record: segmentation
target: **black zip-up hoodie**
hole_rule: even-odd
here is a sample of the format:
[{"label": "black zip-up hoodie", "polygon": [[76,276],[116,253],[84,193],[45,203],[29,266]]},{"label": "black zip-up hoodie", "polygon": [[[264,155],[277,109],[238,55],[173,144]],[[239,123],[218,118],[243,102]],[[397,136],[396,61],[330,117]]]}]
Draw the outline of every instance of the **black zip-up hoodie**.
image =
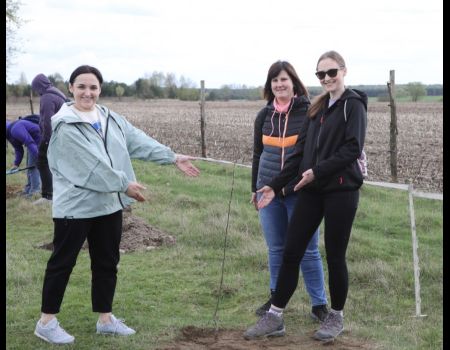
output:
[{"label": "black zip-up hoodie", "polygon": [[[299,176],[308,169],[312,169],[316,178],[302,189],[309,192],[324,193],[338,191],[349,191],[359,189],[363,182],[363,176],[356,160],[361,154],[364,144],[367,122],[367,95],[362,91],[347,88],[341,96],[330,108],[326,107],[318,112],[313,118],[306,118],[301,128],[295,151],[287,161],[283,170],[268,184],[276,193],[294,177]],[[327,99],[324,106],[328,106]]]}]

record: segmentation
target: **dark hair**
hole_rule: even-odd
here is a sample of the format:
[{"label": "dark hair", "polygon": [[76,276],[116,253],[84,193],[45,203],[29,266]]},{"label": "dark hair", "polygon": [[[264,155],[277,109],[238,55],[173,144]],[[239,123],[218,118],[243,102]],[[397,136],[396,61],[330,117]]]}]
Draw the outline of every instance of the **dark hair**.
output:
[{"label": "dark hair", "polygon": [[268,72],[266,81],[263,92],[264,98],[268,101],[272,101],[275,97],[272,91],[271,84],[272,79],[278,76],[283,69],[288,74],[291,79],[293,83],[293,88],[294,94],[301,95],[309,96],[308,92],[306,88],[299,78],[293,66],[288,62],[279,60],[272,64]]},{"label": "dark hair", "polygon": [[98,69],[94,67],[87,65],[82,65],[75,69],[72,73],[69,79],[69,84],[73,84],[77,76],[81,75],[82,74],[86,74],[90,73],[95,75],[99,81],[100,85],[103,83],[103,79],[102,75]]},{"label": "dark hair", "polygon": [[[324,108],[328,96],[328,92],[323,92],[323,93],[315,97],[312,102],[307,114],[310,118],[314,118],[321,109]],[[340,68],[346,68],[345,62],[342,56],[337,52],[332,50],[324,53],[320,56],[317,62],[316,67],[316,71],[319,63],[323,60],[328,58],[334,60],[338,64]]]}]

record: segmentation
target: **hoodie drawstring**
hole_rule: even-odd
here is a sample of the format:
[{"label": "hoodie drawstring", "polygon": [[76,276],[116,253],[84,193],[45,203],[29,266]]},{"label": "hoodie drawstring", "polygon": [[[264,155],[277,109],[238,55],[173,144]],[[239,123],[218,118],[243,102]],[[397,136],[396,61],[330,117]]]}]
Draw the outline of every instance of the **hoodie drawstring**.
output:
[{"label": "hoodie drawstring", "polygon": [[[285,157],[285,137],[287,130],[288,118],[291,110],[292,110],[294,102],[294,98],[292,98],[290,107],[286,114],[285,119],[283,134],[282,139],[282,147],[281,162],[280,169],[283,169],[284,165]],[[281,133],[280,126],[280,122],[282,121],[279,121],[279,138]],[[280,116],[281,118],[281,114],[280,112]]]}]

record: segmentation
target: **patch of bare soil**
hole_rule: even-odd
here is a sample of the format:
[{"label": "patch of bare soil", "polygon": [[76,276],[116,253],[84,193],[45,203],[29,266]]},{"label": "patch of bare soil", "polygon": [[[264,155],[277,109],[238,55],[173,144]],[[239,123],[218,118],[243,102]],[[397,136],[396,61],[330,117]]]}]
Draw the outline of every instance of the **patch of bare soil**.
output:
[{"label": "patch of bare soil", "polygon": [[[120,245],[120,249],[121,253],[131,252],[136,251],[151,250],[163,245],[172,245],[176,243],[176,238],[148,224],[142,218],[132,215],[130,210],[123,210],[123,226],[122,237]],[[53,250],[53,243],[52,242],[39,245],[38,248]],[[87,240],[81,249],[88,249]]]},{"label": "patch of bare soil", "polygon": [[315,349],[334,350],[377,349],[378,347],[366,341],[351,337],[349,333],[345,331],[334,342],[321,342],[312,338],[313,333],[301,335],[287,334],[283,337],[265,338],[266,339],[246,341],[243,337],[243,330],[218,330],[192,327],[194,326],[187,326],[181,330],[181,334],[173,342],[157,350],[254,350],[265,349],[282,350]]},{"label": "patch of bare soil", "polygon": [[7,199],[19,196],[18,195],[21,191],[23,186],[19,185],[6,185],[6,199]]},{"label": "patch of bare soil", "polygon": [[129,252],[143,250],[150,250],[163,245],[172,245],[176,243],[176,238],[146,223],[142,218],[132,215],[131,212],[124,211],[123,222],[123,230],[120,248],[122,252]]}]

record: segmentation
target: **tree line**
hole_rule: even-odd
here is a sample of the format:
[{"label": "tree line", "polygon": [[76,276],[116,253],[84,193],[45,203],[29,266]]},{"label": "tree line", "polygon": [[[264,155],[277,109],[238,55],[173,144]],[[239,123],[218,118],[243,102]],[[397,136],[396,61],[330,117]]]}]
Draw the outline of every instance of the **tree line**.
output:
[{"label": "tree line", "polygon": [[[133,83],[129,85],[123,82],[109,81],[102,82],[102,97],[115,97],[120,100],[123,97],[133,97],[141,99],[174,99],[195,101],[200,99],[200,90],[195,82],[183,76],[178,79],[173,73],[155,72],[150,75],[138,79]],[[255,87],[249,87],[245,85],[224,85],[219,88],[205,88],[205,100],[210,101],[249,100],[259,100],[263,98],[263,86]],[[396,85],[396,96],[401,97],[406,96],[410,96],[413,101],[417,101],[424,96],[443,96],[443,85],[438,84],[432,85],[425,85],[419,82],[411,82],[411,83],[400,85]],[[13,84],[6,84],[6,99],[13,97],[30,97],[31,87],[24,74],[22,74],[18,82]],[[380,101],[388,101],[389,98],[386,85],[356,85],[350,87],[362,90],[370,97],[375,97]],[[49,80],[69,97],[68,84],[59,73],[55,73],[48,76]],[[323,91],[321,87],[317,86],[307,88],[311,96],[315,96],[319,94]]]}]

